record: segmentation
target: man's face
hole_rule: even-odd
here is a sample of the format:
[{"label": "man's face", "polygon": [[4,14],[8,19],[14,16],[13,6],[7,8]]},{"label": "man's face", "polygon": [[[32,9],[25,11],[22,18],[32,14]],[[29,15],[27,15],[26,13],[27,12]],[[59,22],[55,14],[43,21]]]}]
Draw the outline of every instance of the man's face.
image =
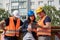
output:
[{"label": "man's face", "polygon": [[39,12],[38,15],[41,19],[43,17],[45,13],[43,12]]}]

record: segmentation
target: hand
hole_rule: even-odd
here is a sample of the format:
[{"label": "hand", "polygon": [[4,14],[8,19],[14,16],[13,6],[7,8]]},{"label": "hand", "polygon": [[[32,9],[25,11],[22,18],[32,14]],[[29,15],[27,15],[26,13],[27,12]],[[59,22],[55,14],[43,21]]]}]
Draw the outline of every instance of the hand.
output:
[{"label": "hand", "polygon": [[30,32],[33,30],[30,28],[27,29],[29,33]]},{"label": "hand", "polygon": [[37,29],[38,28],[42,28],[40,25],[36,24]]}]

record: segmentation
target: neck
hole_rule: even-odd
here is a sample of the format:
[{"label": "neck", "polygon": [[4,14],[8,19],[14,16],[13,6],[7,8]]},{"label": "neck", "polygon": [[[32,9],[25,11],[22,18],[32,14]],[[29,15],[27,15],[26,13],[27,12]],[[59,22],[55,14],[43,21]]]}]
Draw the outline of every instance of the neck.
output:
[{"label": "neck", "polygon": [[31,21],[30,24],[34,22],[32,21]]},{"label": "neck", "polygon": [[16,16],[15,18],[14,16],[14,20],[17,20]]}]

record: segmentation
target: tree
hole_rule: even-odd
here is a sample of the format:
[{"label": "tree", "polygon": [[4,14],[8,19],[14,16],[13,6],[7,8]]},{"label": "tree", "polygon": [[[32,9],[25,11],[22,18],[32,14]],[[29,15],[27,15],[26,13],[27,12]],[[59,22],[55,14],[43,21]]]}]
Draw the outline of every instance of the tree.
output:
[{"label": "tree", "polygon": [[5,9],[1,9],[0,7],[0,21],[10,16],[7,10],[6,12]]},{"label": "tree", "polygon": [[50,17],[52,21],[52,26],[59,26],[60,24],[60,18],[59,20],[60,16],[60,11],[55,8],[57,7],[51,6],[44,6],[43,8],[48,16],[50,16]]}]

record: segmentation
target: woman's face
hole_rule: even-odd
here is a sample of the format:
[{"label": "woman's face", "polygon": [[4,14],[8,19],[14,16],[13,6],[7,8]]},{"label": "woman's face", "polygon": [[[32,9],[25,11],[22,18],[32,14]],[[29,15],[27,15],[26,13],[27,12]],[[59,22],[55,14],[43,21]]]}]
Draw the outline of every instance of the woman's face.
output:
[{"label": "woman's face", "polygon": [[31,17],[30,15],[30,20],[33,21],[34,19],[34,15],[32,15]]}]

